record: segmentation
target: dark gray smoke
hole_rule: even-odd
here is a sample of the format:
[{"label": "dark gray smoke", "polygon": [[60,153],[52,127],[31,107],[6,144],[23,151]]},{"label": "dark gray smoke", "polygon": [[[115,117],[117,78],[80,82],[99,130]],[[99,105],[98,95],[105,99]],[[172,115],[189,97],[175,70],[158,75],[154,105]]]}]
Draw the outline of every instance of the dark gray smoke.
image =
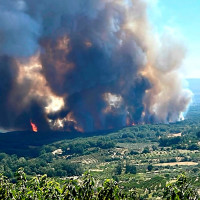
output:
[{"label": "dark gray smoke", "polygon": [[42,0],[0,0],[0,75],[1,79],[0,86],[0,107],[2,112],[0,116],[0,126],[9,129],[30,129],[30,120],[37,125],[39,130],[46,130],[51,129],[89,131],[122,127],[128,125],[140,123],[168,122],[180,120],[182,113],[186,110],[190,100],[190,92],[183,89],[178,73],[184,54],[183,46],[168,36],[159,40],[153,33],[148,22],[146,14],[146,4],[141,0]]}]

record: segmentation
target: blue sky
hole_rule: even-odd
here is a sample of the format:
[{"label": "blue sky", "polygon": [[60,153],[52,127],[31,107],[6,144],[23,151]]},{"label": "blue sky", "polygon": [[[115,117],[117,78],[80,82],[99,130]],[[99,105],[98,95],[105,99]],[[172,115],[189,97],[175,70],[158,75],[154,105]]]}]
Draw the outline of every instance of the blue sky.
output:
[{"label": "blue sky", "polygon": [[154,28],[157,32],[161,33],[168,29],[172,30],[177,37],[182,40],[185,45],[187,50],[186,57],[183,64],[182,72],[186,78],[200,78],[200,0],[148,0],[151,4],[149,11],[149,14],[152,25],[153,24]]}]

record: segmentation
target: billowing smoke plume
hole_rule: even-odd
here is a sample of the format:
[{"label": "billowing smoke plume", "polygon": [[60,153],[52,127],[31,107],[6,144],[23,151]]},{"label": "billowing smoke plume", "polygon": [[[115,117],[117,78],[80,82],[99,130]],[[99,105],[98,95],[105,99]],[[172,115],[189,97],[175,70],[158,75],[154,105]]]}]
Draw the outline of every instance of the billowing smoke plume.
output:
[{"label": "billowing smoke plume", "polygon": [[36,0],[0,0],[0,106],[1,110],[0,117],[0,126],[5,129],[15,129],[19,130],[30,129],[30,122],[36,123],[39,130],[69,130],[90,131],[114,128],[140,123],[165,123],[180,120],[182,113],[186,110],[190,100],[190,92],[182,88],[182,82],[178,72],[185,54],[184,47],[171,37],[166,35],[160,38],[151,30],[146,13],[146,4],[141,0]]}]

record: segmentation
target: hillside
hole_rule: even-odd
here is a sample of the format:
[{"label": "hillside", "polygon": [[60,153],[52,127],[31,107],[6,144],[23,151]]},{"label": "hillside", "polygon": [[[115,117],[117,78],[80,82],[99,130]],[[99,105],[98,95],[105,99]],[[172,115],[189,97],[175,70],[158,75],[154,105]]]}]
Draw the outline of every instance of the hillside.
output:
[{"label": "hillside", "polygon": [[14,179],[14,173],[19,167],[23,167],[26,173],[30,176],[37,174],[46,174],[50,177],[64,177],[79,176],[85,171],[89,171],[94,178],[102,182],[107,178],[111,178],[117,181],[121,187],[127,190],[134,187],[138,189],[139,193],[143,194],[146,188],[151,189],[149,195],[160,196],[167,181],[175,178],[181,173],[185,172],[195,187],[200,188],[199,173],[200,153],[199,149],[200,131],[199,107],[195,106],[191,106],[185,121],[169,124],[139,125],[128,127],[112,132],[99,133],[95,136],[76,133],[72,133],[65,135],[67,133],[47,133],[19,132],[3,134],[1,138],[0,168],[0,172],[9,177]]}]

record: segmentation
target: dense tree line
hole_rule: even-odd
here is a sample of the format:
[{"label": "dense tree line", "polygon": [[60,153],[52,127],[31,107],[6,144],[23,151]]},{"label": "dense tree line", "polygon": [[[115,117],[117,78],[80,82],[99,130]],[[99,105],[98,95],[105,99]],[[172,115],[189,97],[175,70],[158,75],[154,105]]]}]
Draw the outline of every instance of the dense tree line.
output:
[{"label": "dense tree line", "polygon": [[18,158],[16,155],[9,156],[9,155],[2,153],[0,155],[0,171],[5,175],[10,178],[14,178],[14,173],[19,167],[23,167],[25,171],[28,175],[42,174],[46,174],[51,177],[55,177],[56,176],[60,177],[69,176],[80,175],[84,172],[80,164],[76,163],[72,163],[68,160],[61,158],[57,158],[51,153],[44,154],[34,159],[27,159],[23,157]]}]

